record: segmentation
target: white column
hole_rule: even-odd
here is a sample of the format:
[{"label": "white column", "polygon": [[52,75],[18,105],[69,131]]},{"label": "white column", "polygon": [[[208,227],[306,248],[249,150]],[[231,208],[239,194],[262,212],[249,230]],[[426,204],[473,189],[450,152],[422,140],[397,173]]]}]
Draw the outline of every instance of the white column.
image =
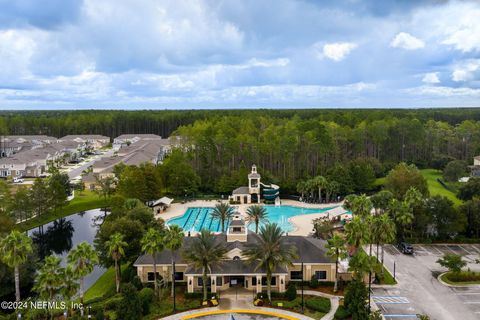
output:
[{"label": "white column", "polygon": [[188,291],[189,293],[193,293],[194,291],[194,277],[192,276],[188,276],[187,279]]},{"label": "white column", "polygon": [[211,276],[211,291],[212,293],[216,293],[217,291],[217,287],[216,278],[215,276]]},{"label": "white column", "polygon": [[258,293],[262,292],[262,286],[261,282],[262,276],[260,275],[256,275],[256,279],[257,283],[255,284],[256,288],[256,292]]},{"label": "white column", "polygon": [[279,292],[285,292],[286,281],[285,276],[286,275],[279,275],[278,278],[279,283],[278,284],[279,288]]}]

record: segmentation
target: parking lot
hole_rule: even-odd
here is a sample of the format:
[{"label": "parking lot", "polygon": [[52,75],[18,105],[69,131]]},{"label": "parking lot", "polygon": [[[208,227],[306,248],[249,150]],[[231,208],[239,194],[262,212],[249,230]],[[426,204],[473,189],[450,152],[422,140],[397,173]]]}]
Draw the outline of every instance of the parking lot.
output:
[{"label": "parking lot", "polygon": [[449,253],[462,255],[468,263],[467,267],[473,270],[480,271],[480,264],[475,263],[480,257],[480,244],[443,244],[423,245],[414,245],[414,255],[404,255],[395,247],[391,245],[385,247],[385,266],[393,273],[394,269],[398,285],[391,287],[378,287],[373,289],[372,298],[383,313],[386,319],[415,319],[416,314],[427,314],[433,319],[480,319],[480,286],[473,286],[461,288],[448,287],[440,283],[436,277],[445,270],[436,261],[445,254]]}]

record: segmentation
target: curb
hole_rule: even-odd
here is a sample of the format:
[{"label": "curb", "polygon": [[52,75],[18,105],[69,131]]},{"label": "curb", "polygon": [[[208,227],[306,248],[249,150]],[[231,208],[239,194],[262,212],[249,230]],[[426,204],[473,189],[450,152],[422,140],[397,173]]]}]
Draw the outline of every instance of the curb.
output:
[{"label": "curb", "polygon": [[449,272],[444,272],[437,276],[437,279],[442,285],[453,288],[465,288],[480,287],[480,284],[470,284],[460,285],[462,284],[455,285],[449,284],[442,280],[441,277],[444,275],[448,273]]}]

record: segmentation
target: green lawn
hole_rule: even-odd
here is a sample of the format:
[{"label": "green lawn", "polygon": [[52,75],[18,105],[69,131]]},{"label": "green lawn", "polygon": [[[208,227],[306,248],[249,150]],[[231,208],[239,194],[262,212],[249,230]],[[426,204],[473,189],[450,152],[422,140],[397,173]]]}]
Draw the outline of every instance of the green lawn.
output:
[{"label": "green lawn", "polygon": [[429,191],[432,196],[437,195],[444,196],[451,200],[456,206],[461,205],[462,201],[456,197],[455,193],[448,190],[437,181],[438,178],[443,179],[442,174],[440,171],[433,169],[422,169],[421,172],[424,177],[427,181]]},{"label": "green lawn", "polygon": [[382,283],[382,284],[389,285],[393,285],[397,284],[397,283],[393,277],[387,269],[383,266],[384,277]]},{"label": "green lawn", "polygon": [[21,231],[25,231],[34,228],[52,221],[75,213],[93,209],[98,208],[104,206],[104,200],[95,193],[86,189],[85,191],[81,192],[75,191],[75,198],[71,201],[64,207],[60,209],[58,209],[56,213],[52,211],[44,215],[29,220],[18,224],[17,226]]},{"label": "green lawn", "polygon": [[[115,271],[114,267],[111,267],[105,271],[89,289],[85,293],[84,298],[85,304],[92,300],[104,297],[109,293],[114,294],[116,289],[115,280]],[[122,272],[128,268],[128,264],[124,264],[126,265],[122,265]]]},{"label": "green lawn", "polygon": [[[457,198],[455,193],[447,189],[441,184],[437,180],[438,178],[443,179],[441,171],[433,169],[422,169],[420,171],[424,178],[426,179],[429,191],[432,196],[436,195],[445,196],[453,202],[455,206],[462,204],[461,200]],[[382,178],[377,178],[373,185],[377,187],[384,185],[386,177],[380,177]],[[452,189],[456,189],[456,184],[447,183]]]}]

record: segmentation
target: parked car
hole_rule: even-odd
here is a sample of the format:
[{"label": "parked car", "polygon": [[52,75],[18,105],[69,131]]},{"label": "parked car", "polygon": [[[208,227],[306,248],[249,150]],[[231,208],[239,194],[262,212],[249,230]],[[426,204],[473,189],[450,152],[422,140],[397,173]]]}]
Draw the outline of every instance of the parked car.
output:
[{"label": "parked car", "polygon": [[413,254],[414,252],[413,246],[411,244],[404,242],[400,242],[397,247],[403,254]]},{"label": "parked car", "polygon": [[15,177],[14,179],[13,177],[13,183],[23,183],[24,181],[24,179],[19,177]]}]

